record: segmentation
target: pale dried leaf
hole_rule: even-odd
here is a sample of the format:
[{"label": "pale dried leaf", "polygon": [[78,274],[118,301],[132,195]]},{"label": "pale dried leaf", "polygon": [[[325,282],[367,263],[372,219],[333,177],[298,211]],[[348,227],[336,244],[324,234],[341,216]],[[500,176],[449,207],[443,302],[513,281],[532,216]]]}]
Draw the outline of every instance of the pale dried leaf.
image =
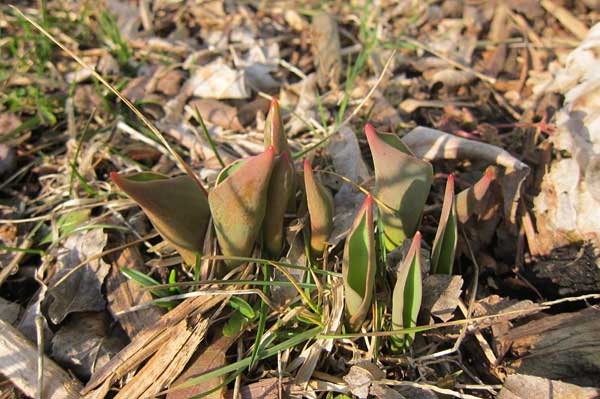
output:
[{"label": "pale dried leaf", "polygon": [[[357,184],[361,183],[369,178],[369,171],[362,157],[357,137],[353,130],[347,127],[342,127],[337,135],[333,136],[330,140],[327,150],[332,159],[336,173],[346,177]],[[329,242],[335,246],[346,236],[353,222],[353,217],[364,201],[365,195],[353,185],[345,182],[341,182],[341,186],[334,197],[334,227],[329,239]]]},{"label": "pale dried leaf", "polygon": [[244,71],[240,71],[236,70],[219,60],[198,68],[191,78],[190,83],[193,95],[202,98],[227,99],[244,99],[250,97],[250,90],[247,85]]},{"label": "pale dried leaf", "polygon": [[103,282],[110,269],[109,265],[101,259],[91,261],[68,277],[64,282],[54,288],[54,286],[61,278],[82,262],[91,257],[97,255],[103,251],[107,241],[107,236],[102,229],[91,229],[74,235],[66,239],[57,256],[56,271],[48,284],[50,288],[48,292],[49,299],[52,298],[48,310],[48,315],[54,324],[59,324],[68,314],[75,312],[103,310],[106,303],[102,291]]},{"label": "pale dried leaf", "polygon": [[351,393],[361,399],[365,399],[368,397],[370,388],[373,382],[385,378],[385,373],[372,363],[368,362],[362,362],[351,367],[349,373],[342,378],[347,383]]},{"label": "pale dried leaf", "polygon": [[402,138],[403,142],[419,157],[432,161],[450,159],[481,161],[504,167],[504,174],[500,179],[504,201],[504,215],[512,223],[516,223],[517,208],[522,184],[529,173],[529,167],[506,151],[496,146],[459,137],[434,129],[423,127],[417,127]]}]

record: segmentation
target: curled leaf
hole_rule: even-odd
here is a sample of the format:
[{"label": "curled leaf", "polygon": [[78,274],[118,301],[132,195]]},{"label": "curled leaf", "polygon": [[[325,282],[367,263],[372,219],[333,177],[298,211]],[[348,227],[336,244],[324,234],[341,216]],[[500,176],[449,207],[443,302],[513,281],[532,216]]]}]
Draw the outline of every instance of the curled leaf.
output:
[{"label": "curled leaf", "polygon": [[373,211],[373,196],[368,195],[355,218],[354,222],[345,244],[343,257],[342,270],[346,308],[348,316],[348,323],[351,329],[358,330],[370,309],[374,289],[376,266],[376,259],[372,209]]},{"label": "curled leaf", "polygon": [[[421,246],[421,236],[420,232],[416,232],[407,255],[398,269],[396,283],[393,291],[392,306],[392,325],[394,329],[410,328],[416,326],[422,299],[422,286],[420,250]],[[394,345],[399,348],[405,348],[409,346],[414,338],[414,333],[412,334],[406,334],[400,337],[394,337]]]},{"label": "curled leaf", "polygon": [[113,172],[110,177],[116,185],[140,205],[158,232],[177,249],[187,264],[195,264],[196,253],[202,251],[204,237],[210,216],[210,212],[207,197],[203,190],[191,177],[187,175],[170,178],[163,175],[145,172],[128,175],[123,175]]},{"label": "curled leaf", "polygon": [[[221,172],[217,180],[217,186],[208,194],[208,199],[218,240],[222,253],[226,256],[249,256],[260,231],[265,214],[268,189],[273,167],[274,155],[273,146],[264,152],[246,160],[235,163]],[[229,260],[225,262],[230,269],[238,265],[239,261]]]},{"label": "curled leaf", "polygon": [[315,178],[309,160],[304,160],[304,174],[305,190],[307,198],[307,204],[310,221],[311,231],[311,249],[314,255],[322,254],[327,240],[333,228],[333,199],[329,191]]},{"label": "curled leaf", "polygon": [[433,172],[432,166],[426,161],[418,159],[411,155],[406,153],[407,149],[399,139],[388,138],[384,140],[376,132],[372,125],[368,124],[364,127],[373,158],[375,169],[377,192],[377,196],[388,207],[380,207],[383,225],[386,249],[391,250],[401,245],[405,238],[413,236],[417,230],[422,214],[423,208],[432,184]]},{"label": "curled leaf", "polygon": [[491,165],[486,171],[483,177],[472,186],[464,190],[455,196],[457,220],[462,224],[466,223],[468,221],[472,214],[476,212],[477,208],[481,203],[487,192],[492,181],[496,180],[496,168]]},{"label": "curled leaf", "polygon": [[281,156],[274,161],[273,171],[271,176],[267,198],[267,202],[270,206],[266,212],[263,224],[263,235],[265,247],[268,252],[271,256],[276,257],[280,254],[283,243],[283,223],[286,210],[295,193],[295,173],[292,160],[288,151],[284,150]]},{"label": "curled leaf", "polygon": [[456,249],[458,235],[457,226],[456,210],[454,200],[454,176],[449,174],[446,186],[440,219],[437,230],[432,249],[431,266],[434,273],[451,275],[453,267]]},{"label": "curled leaf", "polygon": [[270,107],[265,125],[264,136],[264,143],[265,149],[273,145],[276,155],[280,155],[283,151],[287,150],[289,151],[287,140],[281,118],[279,106],[277,100],[273,97]]}]

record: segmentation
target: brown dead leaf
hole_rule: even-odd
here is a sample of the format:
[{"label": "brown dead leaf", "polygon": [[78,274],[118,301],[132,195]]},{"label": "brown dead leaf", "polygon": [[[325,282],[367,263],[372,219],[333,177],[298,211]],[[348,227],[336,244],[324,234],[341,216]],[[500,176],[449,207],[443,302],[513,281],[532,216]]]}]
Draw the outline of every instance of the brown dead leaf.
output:
[{"label": "brown dead leaf", "polygon": [[220,126],[225,129],[238,130],[242,130],[243,128],[237,116],[237,109],[221,101],[213,99],[194,99],[189,102],[188,105],[194,113],[197,108],[204,121],[207,123]]},{"label": "brown dead leaf", "polygon": [[501,391],[498,395],[498,399],[592,399],[600,397],[600,390],[596,388],[587,388],[563,382],[529,375],[518,374],[514,374],[508,376]]},{"label": "brown dead leaf", "polygon": [[[271,378],[266,378],[252,384],[241,387],[240,391],[241,399],[276,399],[289,397],[290,378],[284,378],[280,379],[276,377]],[[225,396],[226,399],[233,399],[233,392],[229,391]]]},{"label": "brown dead leaf", "polygon": [[170,97],[177,95],[181,87],[184,76],[182,72],[177,70],[170,70],[165,73],[160,73],[156,88],[158,92]]},{"label": "brown dead leaf", "polygon": [[[184,373],[179,376],[172,385],[172,388],[176,387],[189,379],[215,369],[223,366],[226,362],[226,354],[228,350],[237,340],[238,336],[220,336],[215,340],[199,355],[192,361]],[[185,399],[208,391],[223,383],[224,376],[208,380],[198,385],[171,391],[167,394],[167,399]],[[223,398],[226,392],[226,386],[204,397],[211,399],[218,399]]]},{"label": "brown dead leaf", "polygon": [[361,399],[366,399],[369,394],[370,388],[373,382],[385,378],[385,373],[375,365],[369,362],[362,362],[351,367],[349,373],[342,378],[347,383],[351,393]]},{"label": "brown dead leaf", "polygon": [[439,274],[434,274],[426,277],[423,283],[423,297],[421,309],[427,314],[438,318],[444,322],[448,321],[452,318],[462,292],[463,278],[456,275],[452,276]]},{"label": "brown dead leaf", "polygon": [[48,310],[48,315],[53,323],[58,324],[70,313],[75,312],[104,310],[106,302],[102,293],[102,284],[111,267],[101,259],[94,260],[77,270],[59,285],[54,285],[74,268],[87,259],[102,252],[107,242],[107,236],[102,229],[92,229],[75,234],[66,239],[59,251],[56,264],[56,271],[49,282],[48,299],[50,303]]},{"label": "brown dead leaf", "polygon": [[325,12],[321,12],[313,18],[311,29],[311,35],[312,49],[317,69],[317,75],[318,83],[321,88],[328,86],[334,89],[337,88],[341,73],[342,68],[340,48],[340,40],[338,30],[337,23],[333,16]]},{"label": "brown dead leaf", "polygon": [[102,366],[125,345],[124,340],[108,331],[109,325],[106,315],[102,313],[83,313],[74,315],[67,320],[55,334],[52,340],[52,357],[60,364],[70,369],[79,377],[83,379],[88,379],[95,369]]}]

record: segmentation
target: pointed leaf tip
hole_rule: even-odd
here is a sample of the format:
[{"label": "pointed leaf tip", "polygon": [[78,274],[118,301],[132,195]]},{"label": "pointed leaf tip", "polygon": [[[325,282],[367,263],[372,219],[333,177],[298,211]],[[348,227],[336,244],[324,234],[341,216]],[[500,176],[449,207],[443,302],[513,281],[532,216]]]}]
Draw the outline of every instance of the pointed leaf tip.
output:
[{"label": "pointed leaf tip", "polygon": [[376,264],[376,256],[372,210],[373,198],[369,194],[365,199],[354,220],[351,230],[346,239],[343,256],[342,268],[345,302],[349,325],[352,330],[358,330],[368,314],[372,300],[375,282]]},{"label": "pointed leaf tip", "polygon": [[327,240],[333,228],[333,199],[329,190],[318,181],[315,177],[309,159],[304,159],[304,181],[311,232],[311,249],[314,255],[318,255],[322,254]]},{"label": "pointed leaf tip", "polygon": [[210,213],[207,199],[202,190],[190,176],[186,175],[170,178],[163,175],[147,172],[138,173],[130,175],[121,175],[115,172],[111,172],[110,177],[119,188],[140,205],[156,229],[164,239],[174,245],[186,263],[191,264],[195,262],[196,253],[202,250],[205,232],[210,217]]},{"label": "pointed leaf tip", "polygon": [[[265,152],[245,160],[227,175],[217,179],[218,183],[214,189],[209,193],[208,200],[222,253],[226,256],[248,256],[251,252],[262,226],[265,214],[269,185],[274,163],[274,150],[271,145]],[[242,262],[229,260],[225,262],[230,269],[240,264]],[[221,174],[228,171],[224,170]]]},{"label": "pointed leaf tip", "polygon": [[433,170],[431,164],[415,157],[396,135],[385,135],[379,136],[372,125],[366,123],[365,132],[374,162],[375,170],[377,197],[388,207],[381,207],[381,214],[385,239],[385,246],[390,251],[401,245],[404,239],[413,236],[417,229],[421,219],[422,213],[433,179]]}]

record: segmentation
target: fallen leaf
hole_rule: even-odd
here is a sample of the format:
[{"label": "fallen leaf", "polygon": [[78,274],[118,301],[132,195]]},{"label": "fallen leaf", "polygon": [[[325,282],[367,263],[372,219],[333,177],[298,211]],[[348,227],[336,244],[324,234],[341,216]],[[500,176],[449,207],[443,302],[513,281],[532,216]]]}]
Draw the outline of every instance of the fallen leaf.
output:
[{"label": "fallen leaf", "polygon": [[[353,130],[347,127],[342,127],[337,135],[333,136],[330,140],[327,151],[332,159],[334,168],[337,173],[349,179],[353,182],[360,184],[369,179],[369,171],[362,157],[357,137]],[[365,198],[365,194],[359,190],[352,184],[345,182],[341,182],[341,185],[334,197],[334,227],[330,237],[329,242],[334,246],[338,244],[347,234],[352,224],[353,216],[360,207]]]},{"label": "fallen leaf", "polygon": [[237,116],[238,112],[236,108],[226,104],[224,102],[213,99],[194,99],[189,102],[188,105],[195,115],[196,108],[205,122],[211,124],[220,126],[225,129],[242,130],[243,128]]},{"label": "fallen leaf", "polygon": [[462,292],[463,280],[461,276],[453,275],[453,276],[441,274],[435,274],[425,277],[423,283],[423,297],[421,306],[423,313],[440,319],[441,321],[446,322],[452,319],[456,308],[459,302],[460,296]]},{"label": "fallen leaf", "polygon": [[99,311],[104,309],[106,304],[102,290],[103,282],[111,267],[101,259],[95,259],[76,271],[58,286],[54,286],[59,280],[82,262],[91,257],[97,255],[103,251],[107,241],[107,236],[102,229],[92,229],[69,236],[58,251],[55,273],[49,281],[48,299],[49,303],[48,314],[53,324],[59,324],[69,313],[88,311]]},{"label": "fallen leaf", "polygon": [[560,381],[543,378],[529,375],[518,374],[514,374],[507,377],[501,390],[498,395],[498,399],[592,399],[600,397],[600,390],[596,388],[586,387],[582,387]]},{"label": "fallen leaf", "polygon": [[325,12],[321,12],[313,17],[311,29],[311,38],[313,55],[317,68],[317,75],[318,83],[321,88],[328,86],[332,88],[337,88],[342,69],[340,47],[340,41],[336,19],[331,15]]},{"label": "fallen leaf", "polygon": [[12,302],[0,297],[0,318],[7,323],[14,325],[23,311],[22,307],[18,303]]},{"label": "fallen leaf", "polygon": [[361,399],[365,399],[368,397],[371,384],[375,381],[385,378],[385,373],[375,365],[369,362],[362,362],[351,367],[349,372],[342,379],[347,383],[351,393]]},{"label": "fallen leaf", "polygon": [[247,85],[244,71],[235,70],[220,60],[217,60],[209,64],[197,68],[193,74],[190,81],[193,96],[204,98],[225,99],[245,99],[250,97],[250,90]]},{"label": "fallen leaf", "polygon": [[51,352],[54,359],[60,364],[70,369],[81,379],[87,380],[97,367],[101,367],[125,346],[124,340],[118,335],[108,331],[109,327],[108,319],[104,313],[82,313],[71,316],[54,335],[51,345]]},{"label": "fallen leaf", "polygon": [[[241,399],[278,399],[284,397],[289,397],[290,383],[290,379],[285,377],[283,378],[271,377],[273,378],[266,378],[254,383],[241,387],[240,390]],[[226,399],[233,399],[233,392],[229,391],[225,396]]]}]

